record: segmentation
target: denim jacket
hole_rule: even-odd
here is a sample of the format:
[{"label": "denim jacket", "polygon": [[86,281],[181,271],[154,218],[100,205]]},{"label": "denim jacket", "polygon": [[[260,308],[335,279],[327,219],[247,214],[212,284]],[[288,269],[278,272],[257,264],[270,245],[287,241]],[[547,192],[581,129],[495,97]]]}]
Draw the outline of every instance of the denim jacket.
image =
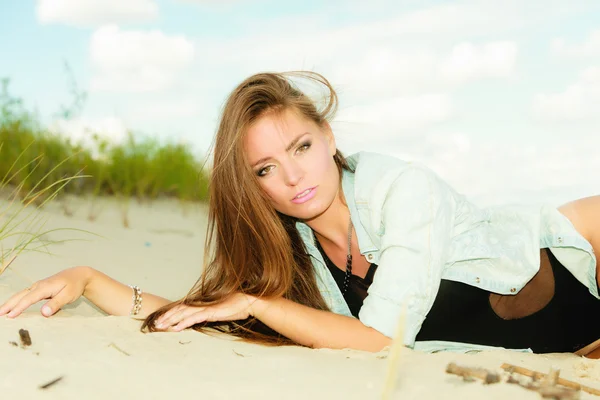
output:
[{"label": "denim jacket", "polygon": [[[379,266],[359,314],[360,321],[391,338],[395,337],[399,319],[404,312],[404,344],[426,352],[447,350],[460,352],[489,349],[494,347],[441,341],[415,342],[416,337],[436,297],[441,279],[461,282],[489,291],[506,295],[517,294],[540,269],[540,248],[549,248],[556,257],[595,297],[599,298],[596,283],[596,259],[591,245],[575,229],[568,219],[550,205],[528,206],[520,205],[484,208],[478,208],[425,167],[380,154],[361,152],[346,159],[355,172],[343,171],[342,187],[356,233],[361,254]],[[348,306],[316,247],[311,229],[305,223],[297,222],[297,228],[311,257],[320,290],[331,311],[342,315],[351,316]]]}]

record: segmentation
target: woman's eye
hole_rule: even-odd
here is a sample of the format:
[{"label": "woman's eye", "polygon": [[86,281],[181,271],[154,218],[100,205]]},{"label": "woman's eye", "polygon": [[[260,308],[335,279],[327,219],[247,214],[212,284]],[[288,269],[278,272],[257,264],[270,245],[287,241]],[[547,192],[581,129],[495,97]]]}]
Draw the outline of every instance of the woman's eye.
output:
[{"label": "woman's eye", "polygon": [[257,172],[257,174],[259,177],[264,176],[272,169],[272,166],[268,166],[261,169]]},{"label": "woman's eye", "polygon": [[304,152],[310,148],[311,147],[311,143],[309,142],[307,142],[303,144],[296,150],[299,152]]}]

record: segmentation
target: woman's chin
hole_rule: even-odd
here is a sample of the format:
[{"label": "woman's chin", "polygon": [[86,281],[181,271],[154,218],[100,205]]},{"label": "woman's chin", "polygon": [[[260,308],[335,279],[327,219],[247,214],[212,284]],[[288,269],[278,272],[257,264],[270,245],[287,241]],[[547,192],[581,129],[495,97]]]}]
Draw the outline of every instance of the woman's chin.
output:
[{"label": "woman's chin", "polygon": [[300,212],[296,212],[295,218],[297,218],[305,222],[309,222],[321,216],[327,209],[327,207],[319,207],[316,205],[313,207],[307,207],[307,209]]}]

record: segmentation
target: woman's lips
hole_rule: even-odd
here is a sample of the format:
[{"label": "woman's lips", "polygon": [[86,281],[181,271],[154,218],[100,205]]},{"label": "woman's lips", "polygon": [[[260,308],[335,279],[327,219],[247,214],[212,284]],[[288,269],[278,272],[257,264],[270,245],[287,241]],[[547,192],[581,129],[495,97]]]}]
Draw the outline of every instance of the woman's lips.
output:
[{"label": "woman's lips", "polygon": [[301,197],[297,197],[293,199],[292,200],[293,203],[297,204],[301,204],[311,199],[315,196],[316,192],[316,187],[308,189],[308,193],[304,194],[301,194]]}]

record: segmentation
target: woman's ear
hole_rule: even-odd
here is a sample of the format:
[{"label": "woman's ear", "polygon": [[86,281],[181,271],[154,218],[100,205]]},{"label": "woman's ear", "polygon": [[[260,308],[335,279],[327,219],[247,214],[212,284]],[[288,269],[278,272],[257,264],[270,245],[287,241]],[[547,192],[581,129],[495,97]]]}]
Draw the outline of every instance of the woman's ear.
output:
[{"label": "woman's ear", "polygon": [[336,154],[337,150],[337,148],[334,135],[333,134],[330,124],[326,121],[324,121],[322,127],[323,132],[327,138],[329,150],[332,157]]}]

